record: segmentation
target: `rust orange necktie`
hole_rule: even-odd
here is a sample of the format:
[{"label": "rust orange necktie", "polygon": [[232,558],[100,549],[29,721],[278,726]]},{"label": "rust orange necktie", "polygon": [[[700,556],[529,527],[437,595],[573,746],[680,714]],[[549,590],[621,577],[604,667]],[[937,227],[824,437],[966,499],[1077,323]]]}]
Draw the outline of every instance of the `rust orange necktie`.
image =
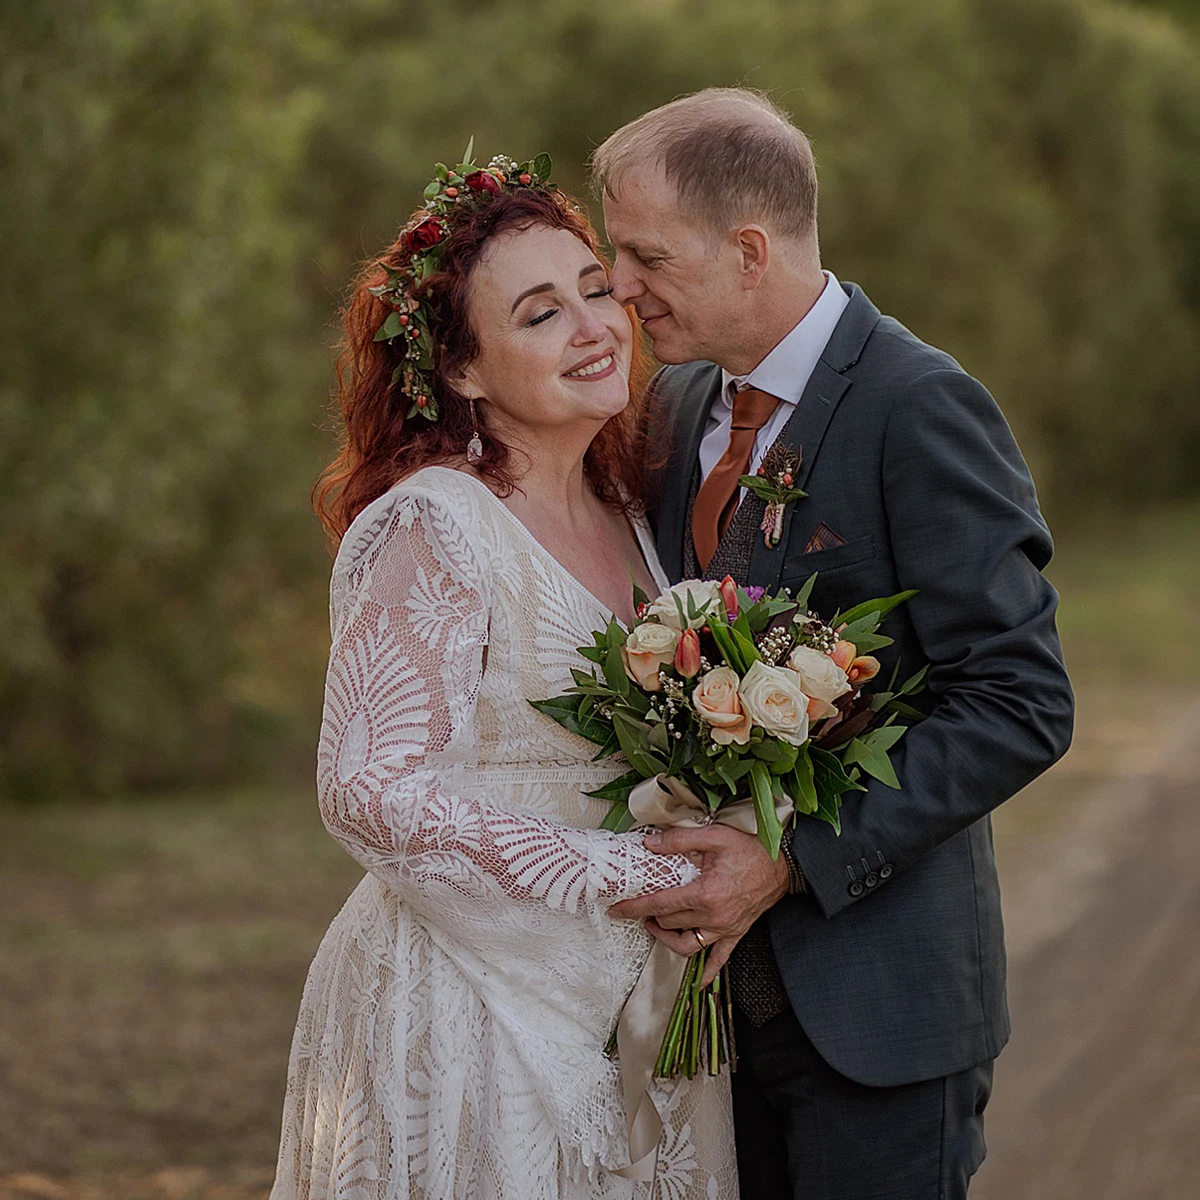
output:
[{"label": "rust orange necktie", "polygon": [[737,510],[739,486],[738,479],[748,472],[757,433],[768,421],[780,402],[777,397],[753,388],[748,388],[735,394],[729,445],[699,489],[693,506],[692,532],[697,559],[703,571],[707,569],[719,542]]}]

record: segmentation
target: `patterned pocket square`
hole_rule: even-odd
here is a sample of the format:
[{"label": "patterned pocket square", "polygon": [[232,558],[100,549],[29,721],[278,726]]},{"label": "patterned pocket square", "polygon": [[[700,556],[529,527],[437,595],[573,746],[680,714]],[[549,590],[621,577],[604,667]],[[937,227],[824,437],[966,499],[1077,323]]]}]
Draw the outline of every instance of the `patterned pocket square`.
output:
[{"label": "patterned pocket square", "polygon": [[804,548],[804,554],[831,549],[845,544],[845,539],[825,523],[821,522]]}]

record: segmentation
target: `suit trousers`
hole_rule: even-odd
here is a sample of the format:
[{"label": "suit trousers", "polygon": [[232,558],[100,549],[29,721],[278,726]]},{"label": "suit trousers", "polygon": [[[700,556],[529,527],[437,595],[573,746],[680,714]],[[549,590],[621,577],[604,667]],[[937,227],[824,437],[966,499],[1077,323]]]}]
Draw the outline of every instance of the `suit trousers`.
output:
[{"label": "suit trousers", "polygon": [[737,1065],[732,1081],[740,1188],[742,1200],[963,1200],[970,1180],[984,1159],[983,1112],[990,1096],[993,1065],[990,1061],[955,1075],[907,1085],[878,1088],[861,1085],[837,1073],[820,1057],[790,1008],[758,1027],[735,1015]]}]

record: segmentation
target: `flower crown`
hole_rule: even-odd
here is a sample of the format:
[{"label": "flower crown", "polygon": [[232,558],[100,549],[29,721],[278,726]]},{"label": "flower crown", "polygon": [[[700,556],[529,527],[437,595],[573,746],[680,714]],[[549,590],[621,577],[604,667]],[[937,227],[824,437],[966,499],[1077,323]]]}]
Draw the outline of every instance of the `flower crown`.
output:
[{"label": "flower crown", "polygon": [[424,189],[425,204],[405,227],[400,238],[409,258],[399,269],[382,263],[388,281],[368,290],[394,307],[375,335],[374,342],[386,341],[403,356],[390,378],[411,401],[407,416],[436,421],[440,413],[432,385],[434,360],[428,306],[416,295],[419,285],[437,271],[454,213],[465,208],[479,208],[501,192],[525,189],[556,190],[549,178],[553,163],[546,153],[521,164],[504,155],[495,155],[484,169],[473,163],[473,138],[467,148],[462,162],[452,168],[437,162],[434,179]]}]

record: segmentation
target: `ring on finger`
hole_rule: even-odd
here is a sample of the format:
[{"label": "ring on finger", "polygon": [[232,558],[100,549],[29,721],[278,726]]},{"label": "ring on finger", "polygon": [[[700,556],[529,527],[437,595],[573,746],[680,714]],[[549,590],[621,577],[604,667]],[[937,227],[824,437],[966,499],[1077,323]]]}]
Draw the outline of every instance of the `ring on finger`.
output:
[{"label": "ring on finger", "polygon": [[697,943],[700,950],[704,950],[708,948],[708,944],[698,928],[693,928],[691,931]]}]

